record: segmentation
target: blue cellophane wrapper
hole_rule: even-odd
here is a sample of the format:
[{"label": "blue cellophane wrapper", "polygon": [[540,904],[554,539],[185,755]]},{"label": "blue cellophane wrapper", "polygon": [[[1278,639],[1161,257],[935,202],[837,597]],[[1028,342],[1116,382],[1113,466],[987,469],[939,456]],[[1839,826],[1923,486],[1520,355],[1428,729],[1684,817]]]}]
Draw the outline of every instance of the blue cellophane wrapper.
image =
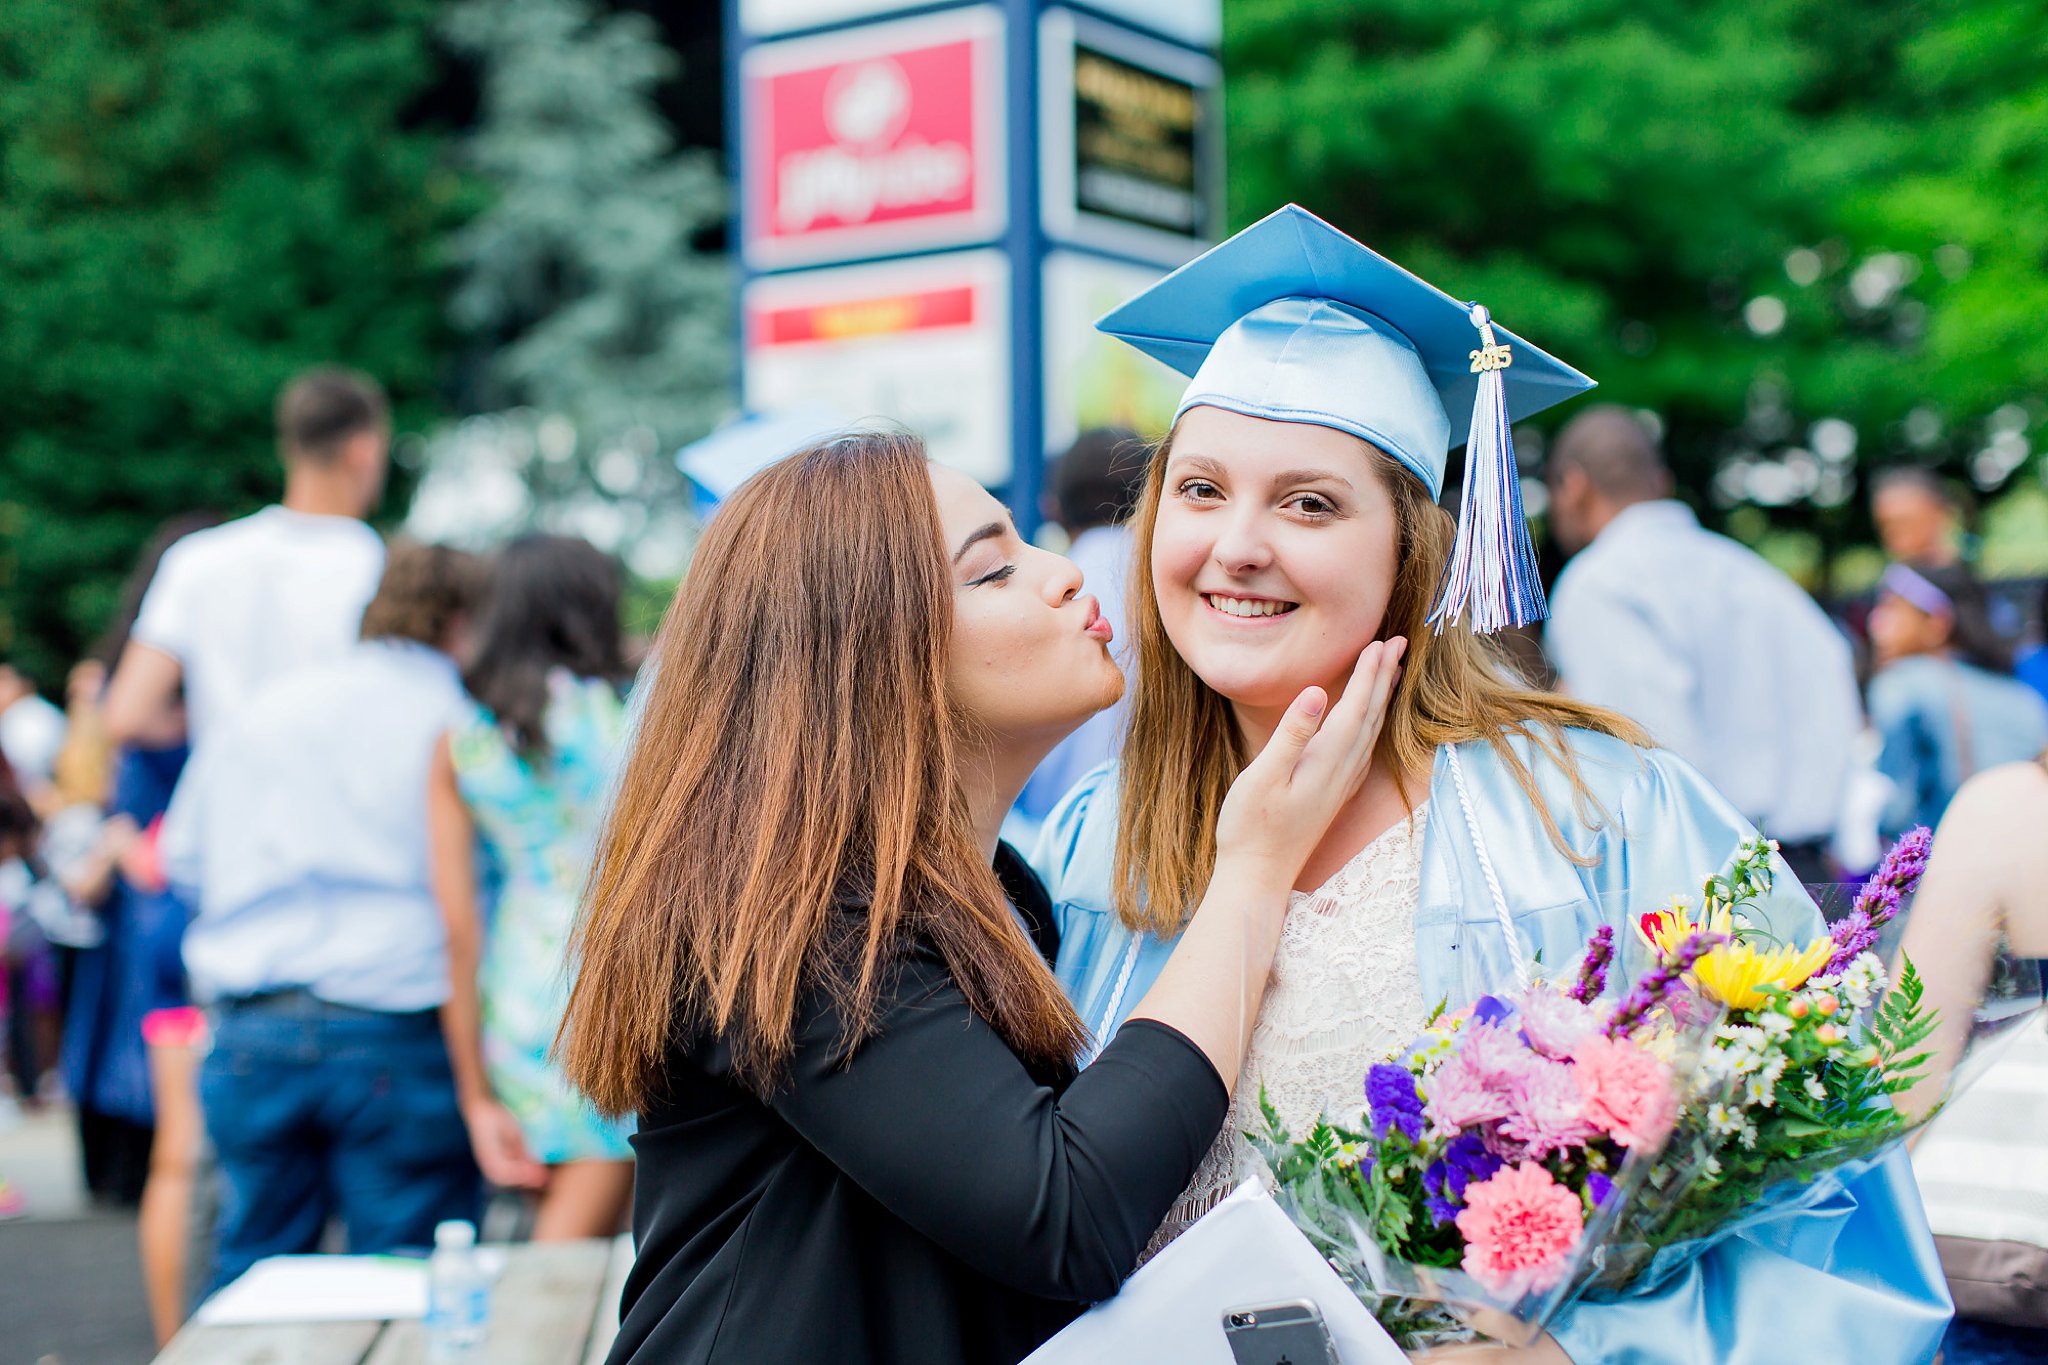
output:
[{"label": "blue cellophane wrapper", "polygon": [[[1583,1298],[1600,1301],[1653,1292],[1713,1247],[1756,1226],[1830,1202],[1886,1158],[1897,1144],[1940,1112],[1939,1104],[1915,1116],[1880,1142],[1841,1152],[1835,1159],[1810,1157],[1772,1172],[1756,1195],[1745,1201],[1746,1212],[1724,1220],[1700,1235],[1673,1240],[1668,1230],[1681,1208],[1680,1199],[1703,1174],[1716,1145],[1699,1119],[1707,1103],[1726,1098],[1733,1082],[1715,1082],[1695,1071],[1697,1085],[1669,1142],[1647,1169],[1628,1208],[1610,1222],[1605,1234],[1610,1242],[1602,1269],[1582,1283]],[[1943,1103],[1980,1075],[2043,1008],[2044,988],[2040,964],[2001,948],[1994,958],[1988,986],[1972,1017],[1964,1054],[1943,1085]],[[1851,888],[1828,885],[1807,888],[1830,919],[1847,910]],[[1890,968],[1896,968],[1903,916],[1888,925],[1875,950]]]}]

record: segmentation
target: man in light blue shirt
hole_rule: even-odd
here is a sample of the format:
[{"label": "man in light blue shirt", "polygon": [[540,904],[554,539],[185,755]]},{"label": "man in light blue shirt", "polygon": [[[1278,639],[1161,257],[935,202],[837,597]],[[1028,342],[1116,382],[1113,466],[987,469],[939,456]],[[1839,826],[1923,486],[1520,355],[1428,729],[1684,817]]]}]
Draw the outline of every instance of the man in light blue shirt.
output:
[{"label": "man in light blue shirt", "polygon": [[1546,461],[1552,535],[1573,557],[1555,584],[1544,642],[1565,689],[1576,697],[1620,711],[1644,726],[1654,741],[1692,762],[1727,799],[1772,837],[1803,881],[1827,881],[1826,848],[1839,820],[1862,718],[1849,642],[1805,591],[1751,549],[1702,528],[1690,508],[1670,497],[1671,480],[1651,433],[1633,413],[1612,405],[1588,409],[1563,428]]},{"label": "man in light blue shirt", "polygon": [[315,1252],[330,1213],[342,1217],[354,1252],[429,1245],[437,1221],[476,1216],[479,1187],[436,1014],[448,991],[444,925],[430,886],[426,815],[428,765],[437,741],[461,712],[465,692],[449,650],[480,584],[476,561],[454,550],[398,543],[363,619],[361,641],[340,658],[281,677],[212,733],[186,770],[164,824],[165,870],[199,905],[183,949],[196,994],[215,1010],[215,1041],[201,1074],[201,1100],[228,1190],[219,1228],[215,1289],[264,1256]]}]

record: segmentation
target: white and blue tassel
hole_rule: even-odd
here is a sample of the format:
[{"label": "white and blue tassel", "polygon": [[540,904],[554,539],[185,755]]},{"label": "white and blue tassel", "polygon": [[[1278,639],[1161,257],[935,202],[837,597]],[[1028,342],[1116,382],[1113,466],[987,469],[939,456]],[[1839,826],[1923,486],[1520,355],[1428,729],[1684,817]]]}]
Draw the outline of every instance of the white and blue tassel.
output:
[{"label": "white and blue tassel", "polygon": [[1482,345],[1471,352],[1471,369],[1479,378],[1466,452],[1462,500],[1455,542],[1429,622],[1439,634],[1462,619],[1475,633],[1486,634],[1543,620],[1548,611],[1523,508],[1520,481],[1506,409],[1504,372],[1512,362],[1511,347],[1497,343],[1488,311],[1476,303],[1470,306],[1471,320],[1480,333]]}]

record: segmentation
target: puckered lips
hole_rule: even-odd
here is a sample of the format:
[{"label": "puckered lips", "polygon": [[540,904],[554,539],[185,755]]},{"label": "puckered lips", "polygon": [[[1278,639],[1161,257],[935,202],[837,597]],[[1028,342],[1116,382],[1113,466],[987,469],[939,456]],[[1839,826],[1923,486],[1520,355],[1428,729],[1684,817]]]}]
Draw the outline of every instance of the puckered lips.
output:
[{"label": "puckered lips", "polygon": [[1200,596],[1207,616],[1224,619],[1234,625],[1257,626],[1278,621],[1296,610],[1300,604],[1294,601],[1258,595],[1215,592],[1201,592]]},{"label": "puckered lips", "polygon": [[1113,626],[1101,613],[1098,599],[1089,594],[1078,600],[1084,608],[1084,622],[1081,632],[1094,640],[1107,645],[1113,638]]}]

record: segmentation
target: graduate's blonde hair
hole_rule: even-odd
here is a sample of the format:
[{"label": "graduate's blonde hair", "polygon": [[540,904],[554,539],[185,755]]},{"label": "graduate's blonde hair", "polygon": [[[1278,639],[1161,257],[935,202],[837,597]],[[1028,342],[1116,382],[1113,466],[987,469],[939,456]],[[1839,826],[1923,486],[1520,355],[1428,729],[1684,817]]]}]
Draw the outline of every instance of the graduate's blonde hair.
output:
[{"label": "graduate's blonde hair", "polygon": [[[1396,576],[1379,638],[1407,637],[1404,672],[1390,703],[1374,762],[1389,765],[1405,797],[1415,782],[1427,782],[1438,746],[1481,739],[1492,744],[1525,793],[1556,848],[1578,862],[1537,790],[1534,773],[1509,741],[1526,740],[1566,773],[1587,819],[1601,817],[1564,732],[1571,727],[1597,731],[1642,748],[1650,743],[1642,729],[1616,712],[1523,685],[1494,640],[1455,625],[1438,636],[1426,622],[1454,541],[1455,525],[1418,479],[1382,452],[1361,442],[1396,510],[1398,532]],[[1198,677],[1165,635],[1150,572],[1153,536],[1172,440],[1171,435],[1152,453],[1133,523],[1135,538],[1130,611],[1138,642],[1137,678],[1120,768],[1116,906],[1128,927],[1170,937],[1181,930],[1209,880],[1215,857],[1215,823],[1229,784],[1250,759],[1227,700]]]}]

